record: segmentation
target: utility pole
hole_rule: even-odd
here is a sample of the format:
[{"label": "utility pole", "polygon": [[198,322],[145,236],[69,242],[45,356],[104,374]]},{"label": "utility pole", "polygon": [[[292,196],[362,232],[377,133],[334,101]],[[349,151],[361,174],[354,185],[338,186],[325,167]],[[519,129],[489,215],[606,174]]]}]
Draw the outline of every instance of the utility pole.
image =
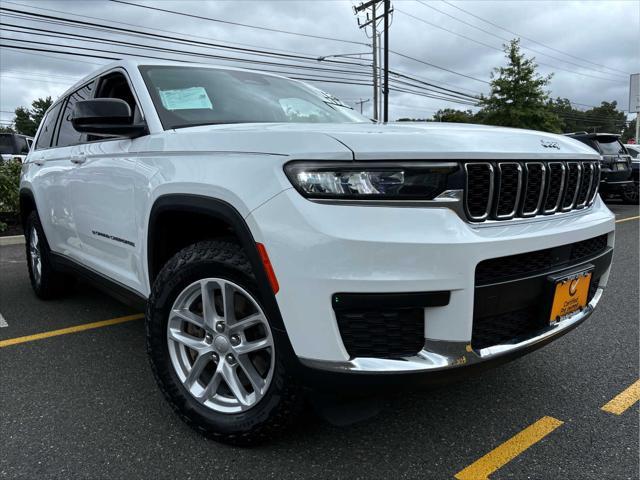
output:
[{"label": "utility pole", "polygon": [[[374,120],[379,121],[378,106],[378,73],[377,50],[377,22],[373,20],[372,24],[372,39],[373,61],[373,116]],[[372,18],[376,20],[376,4],[375,1],[372,5]]]},{"label": "utility pole", "polygon": [[384,98],[384,112],[383,121],[387,124],[389,115],[388,103],[389,85],[388,81],[389,65],[389,24],[390,4],[390,0],[384,0],[384,88],[383,92]]},{"label": "utility pole", "polygon": [[362,100],[362,98],[361,97],[360,101],[356,101],[355,104],[359,104],[360,106],[360,112],[362,115],[363,111],[363,104],[369,102],[370,100],[371,99]]},{"label": "utility pole", "polygon": [[[368,0],[353,8],[356,15],[371,8],[371,15],[367,12],[365,21],[362,23],[358,17],[358,24],[360,29],[370,26],[372,27],[372,41],[373,63],[372,68],[373,72],[373,107],[374,119],[379,120],[383,113],[383,106],[382,97],[386,98],[388,90],[388,55],[386,48],[388,41],[386,31],[389,25],[389,16],[392,11],[390,3],[390,0]],[[382,90],[380,87],[383,77],[380,66],[382,60],[381,49],[381,32],[378,31],[378,22],[383,19],[385,23],[385,73],[385,86]],[[378,16],[378,6],[382,3],[384,7],[384,13]],[[385,121],[389,117],[384,108]],[[388,101],[385,101],[383,105],[388,106]]]}]

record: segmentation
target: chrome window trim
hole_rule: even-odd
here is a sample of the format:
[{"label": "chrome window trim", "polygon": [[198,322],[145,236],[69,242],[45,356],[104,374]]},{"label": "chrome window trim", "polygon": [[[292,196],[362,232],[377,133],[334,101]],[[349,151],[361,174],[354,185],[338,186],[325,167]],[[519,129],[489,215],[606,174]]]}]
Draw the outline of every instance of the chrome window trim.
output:
[{"label": "chrome window trim", "polygon": [[[496,204],[494,208],[494,215],[497,220],[507,220],[514,217],[518,209],[520,198],[521,198],[523,169],[519,162],[498,162],[499,179],[496,196]],[[516,193],[516,197],[513,210],[508,214],[499,215],[497,209],[500,203],[500,198],[502,183],[502,165],[514,165],[517,167],[518,183]]]}]

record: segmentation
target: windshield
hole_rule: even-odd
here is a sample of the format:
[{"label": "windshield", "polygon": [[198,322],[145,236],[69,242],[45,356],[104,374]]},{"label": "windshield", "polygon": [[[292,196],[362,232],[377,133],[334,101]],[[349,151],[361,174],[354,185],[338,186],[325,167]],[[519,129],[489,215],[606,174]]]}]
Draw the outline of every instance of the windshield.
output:
[{"label": "windshield", "polygon": [[13,134],[0,134],[0,154],[13,154],[17,153],[15,150],[15,145],[13,139]]},{"label": "windshield", "polygon": [[362,116],[333,96],[315,88],[296,81],[252,72],[192,67],[170,66],[141,66],[140,69],[164,128],[169,129],[210,124],[268,122],[314,123],[340,123],[371,122],[366,117]]},{"label": "windshield", "polygon": [[626,154],[623,146],[617,139],[613,138],[614,139],[599,138],[598,141],[603,155],[622,155]]}]

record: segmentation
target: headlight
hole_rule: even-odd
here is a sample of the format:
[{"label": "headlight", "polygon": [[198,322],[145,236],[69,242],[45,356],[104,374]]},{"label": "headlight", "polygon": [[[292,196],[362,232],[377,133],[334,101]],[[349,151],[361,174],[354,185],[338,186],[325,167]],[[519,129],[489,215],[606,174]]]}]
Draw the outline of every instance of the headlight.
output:
[{"label": "headlight", "polygon": [[291,162],[285,166],[285,172],[293,185],[303,196],[313,199],[388,200],[431,200],[446,190],[448,177],[459,169],[458,163],[452,162],[388,163],[374,162]]}]

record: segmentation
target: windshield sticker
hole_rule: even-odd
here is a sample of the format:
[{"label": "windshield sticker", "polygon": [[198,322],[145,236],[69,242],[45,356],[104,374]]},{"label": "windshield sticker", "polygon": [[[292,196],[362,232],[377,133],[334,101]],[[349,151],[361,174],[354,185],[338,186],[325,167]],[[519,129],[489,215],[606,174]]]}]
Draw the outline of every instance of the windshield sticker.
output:
[{"label": "windshield sticker", "polygon": [[201,87],[190,87],[190,88],[170,90],[159,90],[159,93],[163,106],[168,110],[201,109],[212,109],[212,104],[206,92],[205,88]]}]

